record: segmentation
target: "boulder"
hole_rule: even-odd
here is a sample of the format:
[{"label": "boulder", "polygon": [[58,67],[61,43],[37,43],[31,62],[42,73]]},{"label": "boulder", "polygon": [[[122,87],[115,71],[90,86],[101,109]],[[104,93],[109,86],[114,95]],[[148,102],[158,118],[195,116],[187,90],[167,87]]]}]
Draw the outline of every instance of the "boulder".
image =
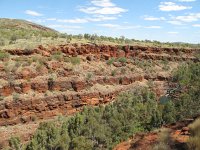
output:
[{"label": "boulder", "polygon": [[116,67],[122,67],[124,65],[120,62],[115,62],[112,64]]}]

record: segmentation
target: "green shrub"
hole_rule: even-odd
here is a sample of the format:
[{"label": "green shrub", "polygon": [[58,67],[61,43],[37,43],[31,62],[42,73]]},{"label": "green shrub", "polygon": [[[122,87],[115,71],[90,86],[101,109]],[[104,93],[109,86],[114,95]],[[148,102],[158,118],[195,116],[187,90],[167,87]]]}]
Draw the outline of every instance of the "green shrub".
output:
[{"label": "green shrub", "polygon": [[117,72],[117,70],[112,70],[111,73],[112,76],[115,76]]},{"label": "green shrub", "polygon": [[24,53],[29,54],[33,53],[33,48],[29,49],[30,48],[25,48],[24,51]]},{"label": "green shrub", "polygon": [[54,149],[57,145],[57,148],[61,148],[62,144],[67,144],[66,150],[69,149],[111,149],[118,143],[129,138],[133,134],[145,130],[147,124],[152,120],[152,116],[157,108],[155,104],[156,104],[156,100],[154,94],[146,89],[138,89],[132,92],[121,94],[116,101],[112,104],[105,106],[101,106],[94,108],[89,107],[85,107],[82,112],[78,113],[74,116],[68,118],[61,121],[56,122],[42,123],[33,137],[27,146],[27,150],[39,149]]},{"label": "green shrub", "polygon": [[17,137],[11,137],[9,140],[9,145],[12,149],[17,150],[21,150],[22,148],[20,143],[20,139]]},{"label": "green shrub", "polygon": [[6,44],[5,39],[0,38],[0,46],[5,46]]},{"label": "green shrub", "polygon": [[[172,98],[176,108],[177,115],[177,119],[180,120],[185,118],[188,117],[194,116],[200,113],[200,91],[199,93],[200,85],[200,64],[199,62],[197,63],[192,63],[179,67],[179,68],[175,73],[173,80],[175,82],[178,84],[179,90],[173,94],[172,94]],[[177,93],[180,96],[177,98],[181,100],[177,100],[176,96],[173,96],[173,95]],[[185,89],[185,91],[181,93],[179,93],[180,88],[181,89]]]},{"label": "green shrub", "polygon": [[32,59],[33,62],[37,62],[38,61],[38,57],[37,56],[33,56]]},{"label": "green shrub", "polygon": [[[54,81],[53,77],[50,77],[48,80],[48,86],[49,90],[53,90]],[[46,94],[47,94],[47,93],[46,92]]]},{"label": "green shrub", "polygon": [[64,62],[71,62],[71,59],[68,57],[64,57]]},{"label": "green shrub", "polygon": [[17,93],[13,93],[13,99],[14,101],[18,101],[20,97],[21,96]]},{"label": "green shrub", "polygon": [[17,36],[16,35],[12,35],[10,39],[13,43],[14,42],[17,40]]},{"label": "green shrub", "polygon": [[81,61],[82,60],[78,57],[72,57],[70,60],[73,65],[79,65]]},{"label": "green shrub", "polygon": [[93,74],[91,73],[87,73],[86,78],[87,81],[91,79],[93,76]]},{"label": "green shrub", "polygon": [[48,123],[41,123],[40,126],[36,132],[33,138],[28,145],[27,144],[26,150],[37,150],[41,149],[45,150],[45,149],[49,150],[50,149],[61,149],[66,150],[69,148],[69,144],[70,140],[68,135],[68,131],[66,129],[67,127],[64,123],[62,127],[57,126],[52,122]]},{"label": "green shrub", "polygon": [[61,61],[63,58],[62,52],[57,52],[53,54],[52,57],[54,60]]},{"label": "green shrub", "polygon": [[118,61],[122,63],[126,63],[127,62],[127,58],[123,57],[119,58]]},{"label": "green shrub", "polygon": [[92,150],[93,148],[93,141],[89,139],[87,139],[87,138],[83,136],[79,136],[79,137],[74,138],[72,142],[72,149],[75,150]]},{"label": "green shrub", "polygon": [[40,63],[38,63],[36,67],[36,71],[39,72],[40,72],[43,67],[44,66]]},{"label": "green shrub", "polygon": [[107,65],[111,65],[115,62],[115,58],[112,58],[107,61]]},{"label": "green shrub", "polygon": [[10,56],[10,54],[6,52],[0,50],[0,59],[1,61],[5,59],[8,59]]},{"label": "green shrub", "polygon": [[0,96],[0,100],[1,102],[4,98],[4,96]]},{"label": "green shrub", "polygon": [[121,68],[121,73],[124,74],[126,73],[126,68]]}]

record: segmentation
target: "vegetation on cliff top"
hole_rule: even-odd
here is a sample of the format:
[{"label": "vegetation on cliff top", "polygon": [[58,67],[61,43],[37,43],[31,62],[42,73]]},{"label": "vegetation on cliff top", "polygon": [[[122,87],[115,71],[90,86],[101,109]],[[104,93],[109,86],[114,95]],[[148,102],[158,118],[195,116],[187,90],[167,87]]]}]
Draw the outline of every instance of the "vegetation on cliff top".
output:
[{"label": "vegetation on cliff top", "polygon": [[47,27],[42,26],[28,21],[15,19],[10,19],[0,18],[0,49],[5,49],[26,48],[33,48],[41,44],[43,45],[46,44],[62,44],[71,42],[72,43],[85,43],[106,44],[116,45],[117,44],[122,45],[126,44],[135,45],[147,46],[160,47],[169,47],[174,48],[172,47],[185,48],[200,48],[200,45],[198,44],[181,43],[181,42],[172,43],[166,42],[168,43],[163,43],[158,41],[154,41],[146,40],[141,41],[133,39],[129,39],[122,36],[118,38],[109,37],[105,36],[99,36],[95,34],[92,35],[88,34],[70,35],[72,34],[63,34],[56,31]]}]

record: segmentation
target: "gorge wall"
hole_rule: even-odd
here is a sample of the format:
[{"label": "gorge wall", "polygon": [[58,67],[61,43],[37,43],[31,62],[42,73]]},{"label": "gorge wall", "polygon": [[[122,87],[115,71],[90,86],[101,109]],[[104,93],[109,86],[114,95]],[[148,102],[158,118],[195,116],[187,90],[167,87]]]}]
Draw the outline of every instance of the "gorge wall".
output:
[{"label": "gorge wall", "polygon": [[[25,66],[21,65],[18,67],[22,70],[16,71],[19,69],[12,70],[8,73],[4,63],[9,61],[6,57],[0,64],[0,77],[1,81],[0,92],[2,99],[0,102],[0,126],[12,125],[34,121],[37,119],[48,119],[60,115],[69,115],[81,110],[86,105],[94,106],[111,102],[115,99],[120,92],[128,90],[147,81],[155,81],[166,82],[170,77],[170,75],[159,74],[159,72],[152,74],[141,73],[136,70],[125,74],[123,70],[135,65],[133,60],[137,58],[140,62],[147,60],[158,61],[156,60],[177,62],[181,61],[192,61],[196,62],[200,60],[194,56],[200,50],[188,49],[166,48],[159,48],[135,46],[115,46],[107,45],[77,44],[65,44],[67,45],[50,46],[46,47],[42,46],[32,50],[24,49],[6,50],[11,56],[10,60],[16,64],[18,59],[23,57],[23,63],[28,62],[32,57],[36,56],[45,60],[42,65],[40,71],[33,70],[33,64],[36,62],[31,62],[30,64]],[[80,66],[83,72],[75,73],[73,69],[65,68],[65,66],[69,62],[65,62],[63,58],[76,57],[79,56],[85,61],[81,62],[86,66]],[[93,72],[94,78],[86,78],[80,73],[85,73],[87,76],[87,70],[92,64],[98,62],[100,66],[102,63],[106,71],[103,75],[103,69],[97,66]],[[110,68],[105,62],[112,58],[126,58],[127,62],[114,62]],[[47,59],[58,52],[64,56],[58,61],[54,61]],[[121,68],[121,73],[116,75],[112,72],[120,68]],[[53,74],[53,73],[57,75],[56,79],[49,77],[49,74]]]}]

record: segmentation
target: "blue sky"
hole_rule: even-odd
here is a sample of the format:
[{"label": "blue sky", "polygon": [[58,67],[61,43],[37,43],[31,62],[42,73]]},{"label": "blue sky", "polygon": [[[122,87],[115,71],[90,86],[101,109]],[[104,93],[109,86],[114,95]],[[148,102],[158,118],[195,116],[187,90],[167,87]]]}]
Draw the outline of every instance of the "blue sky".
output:
[{"label": "blue sky", "polygon": [[124,35],[125,37],[143,40],[147,39],[152,40],[176,42],[181,42],[200,43],[200,0],[0,0],[0,18],[11,18],[24,19],[50,27],[62,32],[73,34],[87,33],[117,37]]}]

